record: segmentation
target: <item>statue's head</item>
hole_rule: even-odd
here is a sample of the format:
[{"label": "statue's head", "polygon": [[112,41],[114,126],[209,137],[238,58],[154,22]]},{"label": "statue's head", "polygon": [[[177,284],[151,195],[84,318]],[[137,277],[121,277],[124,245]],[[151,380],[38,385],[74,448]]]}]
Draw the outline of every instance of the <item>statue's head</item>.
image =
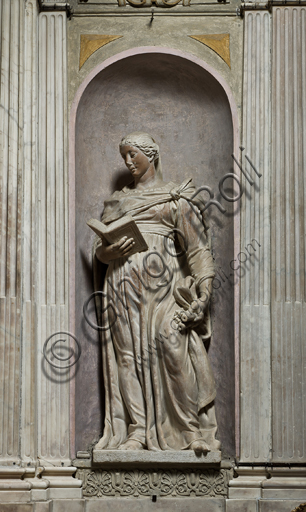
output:
[{"label": "statue's head", "polygon": [[120,151],[123,146],[130,146],[134,147],[138,149],[152,161],[153,159],[157,177],[161,179],[162,177],[161,167],[160,160],[159,147],[156,143],[152,136],[144,132],[133,132],[122,139],[119,146]]}]

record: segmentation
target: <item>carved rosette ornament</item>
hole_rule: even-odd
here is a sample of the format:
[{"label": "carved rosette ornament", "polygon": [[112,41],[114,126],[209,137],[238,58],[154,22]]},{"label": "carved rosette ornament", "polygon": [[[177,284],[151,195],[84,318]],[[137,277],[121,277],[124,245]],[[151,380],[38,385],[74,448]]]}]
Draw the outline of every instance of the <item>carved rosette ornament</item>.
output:
[{"label": "carved rosette ornament", "polygon": [[[150,6],[154,5],[157,7],[173,7],[179,4],[180,3],[184,6],[189,6],[191,0],[127,0],[128,4],[134,7],[152,7]],[[126,0],[118,0],[118,5],[122,7],[122,6],[126,6]]]},{"label": "carved rosette ornament", "polygon": [[221,498],[227,496],[228,483],[231,472],[223,469],[219,470],[212,469],[206,470],[186,470],[182,471],[173,469],[171,470],[124,470],[78,469],[76,477],[83,481],[83,495],[86,497],[129,497],[150,496],[154,495],[166,497],[217,497]]}]

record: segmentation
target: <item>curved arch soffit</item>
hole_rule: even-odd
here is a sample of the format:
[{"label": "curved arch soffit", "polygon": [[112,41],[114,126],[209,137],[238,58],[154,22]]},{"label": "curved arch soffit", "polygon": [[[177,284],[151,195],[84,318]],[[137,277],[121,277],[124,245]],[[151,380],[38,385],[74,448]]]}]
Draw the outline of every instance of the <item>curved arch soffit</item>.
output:
[{"label": "curved arch soffit", "polygon": [[103,62],[95,67],[87,76],[79,87],[76,93],[71,107],[69,128],[73,133],[75,124],[78,105],[85,90],[94,77],[109,66],[119,61],[133,56],[150,53],[155,54],[163,54],[176,56],[192,62],[205,70],[217,80],[224,90],[230,106],[233,125],[234,148],[236,151],[236,146],[238,142],[239,127],[238,126],[238,112],[234,98],[230,88],[226,81],[213,67],[209,65],[203,60],[193,55],[183,51],[175,49],[155,46],[147,46],[143,47],[136,47],[117,54],[107,59]]}]

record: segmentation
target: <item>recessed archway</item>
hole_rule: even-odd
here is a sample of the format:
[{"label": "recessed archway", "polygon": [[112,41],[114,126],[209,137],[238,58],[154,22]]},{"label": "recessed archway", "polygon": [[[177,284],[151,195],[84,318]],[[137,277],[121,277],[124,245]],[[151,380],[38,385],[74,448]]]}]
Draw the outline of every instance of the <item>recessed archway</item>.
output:
[{"label": "recessed archway", "polygon": [[[160,145],[165,181],[180,181],[192,175],[197,186],[209,185],[218,199],[220,179],[231,170],[232,163],[231,154],[238,144],[238,122],[237,111],[230,91],[224,80],[200,59],[172,49],[144,47],[126,51],[109,59],[94,69],[79,88],[72,107],[70,125],[70,214],[71,282],[75,279],[77,288],[71,292],[71,328],[81,343],[83,350],[75,385],[76,423],[76,450],[86,449],[88,444],[98,438],[103,426],[103,395],[98,334],[89,327],[82,315],[83,303],[93,290],[91,275],[91,231],[85,226],[89,217],[100,217],[103,207],[103,202],[116,188],[120,188],[127,178],[117,147],[122,136],[131,131],[142,130],[150,132]],[[237,355],[238,326],[237,317],[237,294],[232,283],[221,274],[218,279],[221,284],[215,291],[215,301],[212,307],[214,319],[214,334],[209,351],[218,387],[216,403],[220,436],[225,452],[235,456],[235,338]],[[237,252],[234,241],[239,241],[239,215],[234,215],[233,206],[220,198],[227,211],[224,215],[215,206],[207,210],[216,262],[226,274],[230,271],[229,263]]]}]

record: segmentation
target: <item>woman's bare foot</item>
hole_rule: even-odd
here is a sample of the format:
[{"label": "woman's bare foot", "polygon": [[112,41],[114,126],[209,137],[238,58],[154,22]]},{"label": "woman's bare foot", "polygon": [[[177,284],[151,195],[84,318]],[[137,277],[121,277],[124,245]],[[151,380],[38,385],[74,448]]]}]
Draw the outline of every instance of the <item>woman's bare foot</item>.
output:
[{"label": "woman's bare foot", "polygon": [[209,444],[210,448],[210,451],[216,451],[220,450],[221,444],[219,440],[215,439],[213,439],[213,441]]},{"label": "woman's bare foot", "polygon": [[195,455],[200,455],[203,453],[205,454],[210,451],[210,449],[206,443],[202,440],[197,440],[193,442],[192,442],[190,446],[190,449],[195,450],[193,451],[197,454]]},{"label": "woman's bare foot", "polygon": [[144,448],[141,442],[131,439],[129,440],[128,440],[124,443],[117,449],[121,450],[143,450]]}]

